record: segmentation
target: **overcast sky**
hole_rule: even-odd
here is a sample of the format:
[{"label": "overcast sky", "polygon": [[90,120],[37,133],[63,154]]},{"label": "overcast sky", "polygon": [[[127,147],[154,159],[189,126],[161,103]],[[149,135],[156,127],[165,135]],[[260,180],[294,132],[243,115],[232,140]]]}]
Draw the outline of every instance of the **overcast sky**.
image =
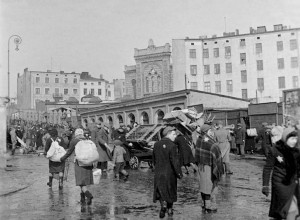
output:
[{"label": "overcast sky", "polygon": [[284,24],[293,28],[300,27],[300,0],[93,0],[0,0],[1,20],[0,26],[1,48],[1,61],[0,65],[1,77],[0,95],[7,95],[7,59],[8,40],[10,36],[16,34],[23,38],[18,52],[14,50],[15,46],[11,39],[10,44],[11,96],[16,96],[17,73],[23,73],[24,69],[40,71],[53,70],[51,71],[80,72],[86,71],[98,78],[102,73],[105,79],[110,81],[115,78],[124,78],[124,65],[134,65],[134,48],[142,49],[148,47],[148,41],[151,37],[157,47],[166,43],[171,43],[172,39],[216,34],[220,36],[225,30],[225,16],[227,32],[237,29],[242,33],[249,33],[249,27],[267,26],[267,30],[272,30],[274,24]]}]

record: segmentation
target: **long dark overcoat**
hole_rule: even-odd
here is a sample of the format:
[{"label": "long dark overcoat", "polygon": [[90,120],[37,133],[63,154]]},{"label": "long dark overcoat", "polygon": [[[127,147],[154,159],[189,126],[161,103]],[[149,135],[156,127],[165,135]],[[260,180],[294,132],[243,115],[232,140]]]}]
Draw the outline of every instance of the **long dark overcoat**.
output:
[{"label": "long dark overcoat", "polygon": [[189,140],[188,137],[186,137],[182,135],[178,135],[175,140],[174,142],[177,146],[178,147],[179,159],[179,165],[182,166],[188,165],[191,163],[195,163],[195,161],[190,144],[192,144],[192,141]]},{"label": "long dark overcoat", "polygon": [[183,175],[178,163],[177,150],[176,146],[169,138],[163,138],[154,144],[153,155],[153,164],[155,168],[154,173],[155,171],[154,182],[154,190],[153,201],[155,202],[161,199],[169,203],[177,202],[177,178]]},{"label": "long dark overcoat", "polygon": [[298,209],[300,210],[299,204],[300,198],[298,187],[300,186],[296,183],[297,177],[297,172],[299,176],[299,165],[297,162],[297,160],[299,164],[300,154],[298,149],[288,147],[281,141],[279,141],[276,146],[272,147],[268,155],[266,163],[263,170],[263,186],[269,186],[269,182],[272,169],[273,170],[272,179],[272,188],[271,203],[269,212],[269,216],[274,218],[285,219],[287,215],[293,196],[294,194],[298,201]]}]

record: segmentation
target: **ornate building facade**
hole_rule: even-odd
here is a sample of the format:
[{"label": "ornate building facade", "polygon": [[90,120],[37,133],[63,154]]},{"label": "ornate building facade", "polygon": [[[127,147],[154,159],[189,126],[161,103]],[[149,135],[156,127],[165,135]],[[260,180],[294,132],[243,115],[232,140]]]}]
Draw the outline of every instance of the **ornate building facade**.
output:
[{"label": "ornate building facade", "polygon": [[152,39],[150,39],[147,49],[135,49],[134,54],[136,65],[130,66],[125,66],[125,79],[126,95],[134,99],[138,98],[142,98],[146,96],[165,93],[173,91],[173,81],[171,61],[171,46],[167,43],[163,46],[156,47],[154,44]]}]

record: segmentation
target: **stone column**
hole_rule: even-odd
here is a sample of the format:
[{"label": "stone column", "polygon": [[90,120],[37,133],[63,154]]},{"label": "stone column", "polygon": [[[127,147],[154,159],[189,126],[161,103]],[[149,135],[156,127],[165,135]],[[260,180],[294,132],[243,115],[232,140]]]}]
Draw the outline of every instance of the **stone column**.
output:
[{"label": "stone column", "polygon": [[6,142],[7,126],[6,119],[7,121],[6,106],[9,101],[9,99],[4,97],[0,97],[0,136],[0,169],[5,169],[6,167],[6,147],[7,143]]}]

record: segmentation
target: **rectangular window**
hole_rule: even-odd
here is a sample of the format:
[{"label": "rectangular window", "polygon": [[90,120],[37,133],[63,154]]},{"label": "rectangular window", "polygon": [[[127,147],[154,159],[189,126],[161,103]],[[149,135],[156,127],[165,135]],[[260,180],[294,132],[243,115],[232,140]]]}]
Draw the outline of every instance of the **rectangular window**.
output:
[{"label": "rectangular window", "polygon": [[263,60],[257,60],[257,69],[258,71],[263,70]]},{"label": "rectangular window", "polygon": [[210,82],[204,82],[204,88],[205,92],[211,92]]},{"label": "rectangular window", "polygon": [[279,89],[281,89],[285,88],[285,77],[278,77],[278,83]]},{"label": "rectangular window", "polygon": [[247,71],[246,70],[242,70],[241,73],[241,82],[243,83],[247,83]]},{"label": "rectangular window", "polygon": [[49,94],[50,90],[49,88],[45,88],[45,93],[46,95]]},{"label": "rectangular window", "polygon": [[87,95],[87,90],[88,89],[84,88],[84,95]]},{"label": "rectangular window", "polygon": [[278,65],[278,69],[284,69],[284,58],[278,58],[277,61]]},{"label": "rectangular window", "polygon": [[283,51],[283,41],[277,41],[277,51]]},{"label": "rectangular window", "polygon": [[74,84],[77,84],[77,78],[74,78],[73,81]]},{"label": "rectangular window", "polygon": [[203,49],[203,57],[205,58],[209,58],[209,50],[207,49]]},{"label": "rectangular window", "polygon": [[298,76],[293,76],[292,80],[293,78],[293,88],[298,88],[299,86],[299,81]]},{"label": "rectangular window", "polygon": [[59,78],[55,78],[55,83],[59,83]]},{"label": "rectangular window", "polygon": [[191,82],[191,89],[196,90],[198,90],[198,86],[197,82]]},{"label": "rectangular window", "polygon": [[246,44],[245,39],[240,39],[240,47],[242,47],[246,46]]},{"label": "rectangular window", "polygon": [[232,92],[233,90],[232,80],[228,80],[226,81],[227,87],[227,92]]},{"label": "rectangular window", "polygon": [[85,85],[87,85],[86,81],[84,84]]},{"label": "rectangular window", "polygon": [[226,63],[226,73],[232,73],[232,63]]},{"label": "rectangular window", "polygon": [[77,94],[78,92],[78,90],[77,89],[73,89],[73,94]]},{"label": "rectangular window", "polygon": [[190,74],[193,75],[197,75],[197,65],[190,65]]},{"label": "rectangular window", "polygon": [[220,64],[214,64],[214,73],[216,74],[220,74]]},{"label": "rectangular window", "polygon": [[298,57],[291,57],[291,68],[297,68],[298,66]]},{"label": "rectangular window", "polygon": [[49,83],[50,79],[49,81],[49,77],[45,77],[45,83]]},{"label": "rectangular window", "polygon": [[290,41],[290,50],[296,50],[298,46],[297,43],[297,39],[293,39],[291,40]]},{"label": "rectangular window", "polygon": [[219,48],[214,48],[214,57],[217,57],[215,58],[219,57]]},{"label": "rectangular window", "polygon": [[258,91],[263,91],[264,89],[264,78],[257,78],[257,83]]},{"label": "rectangular window", "polygon": [[40,88],[35,88],[35,94],[40,94]]},{"label": "rectangular window", "polygon": [[68,93],[68,89],[64,89],[64,95],[67,95]]},{"label": "rectangular window", "polygon": [[64,81],[65,84],[69,83],[68,82],[68,78],[65,78]]},{"label": "rectangular window", "polygon": [[221,93],[221,81],[215,81],[215,93]]},{"label": "rectangular window", "polygon": [[242,89],[242,99],[248,99],[247,90],[248,89]]},{"label": "rectangular window", "polygon": [[55,88],[55,94],[59,94],[59,88]]},{"label": "rectangular window", "polygon": [[98,89],[98,95],[101,95],[102,92],[101,89]]},{"label": "rectangular window", "polygon": [[[98,82],[98,85],[101,85],[101,82]],[[123,82],[123,84],[124,84],[124,83]]]},{"label": "rectangular window", "polygon": [[190,58],[196,58],[196,49],[191,49],[189,50],[190,54]]},{"label": "rectangular window", "polygon": [[94,95],[94,89],[91,89],[91,94]]},{"label": "rectangular window", "polygon": [[240,63],[242,64],[246,64],[246,53],[240,53]]},{"label": "rectangular window", "polygon": [[230,46],[226,46],[225,49],[225,57],[230,57],[231,55],[231,47]]},{"label": "rectangular window", "polygon": [[262,53],[262,43],[256,43],[256,54],[258,54]]},{"label": "rectangular window", "polygon": [[210,65],[204,65],[204,74],[207,74],[205,75],[210,74]]},{"label": "rectangular window", "polygon": [[39,83],[40,81],[40,77],[36,77],[36,83]]}]

